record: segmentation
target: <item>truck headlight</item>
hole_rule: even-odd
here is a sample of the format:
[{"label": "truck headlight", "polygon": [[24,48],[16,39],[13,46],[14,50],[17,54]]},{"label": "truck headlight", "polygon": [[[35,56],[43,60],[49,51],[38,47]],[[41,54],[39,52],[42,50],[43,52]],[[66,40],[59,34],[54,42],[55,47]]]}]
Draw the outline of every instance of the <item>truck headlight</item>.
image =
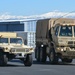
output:
[{"label": "truck headlight", "polygon": [[64,49],[61,49],[61,51],[64,51]]}]

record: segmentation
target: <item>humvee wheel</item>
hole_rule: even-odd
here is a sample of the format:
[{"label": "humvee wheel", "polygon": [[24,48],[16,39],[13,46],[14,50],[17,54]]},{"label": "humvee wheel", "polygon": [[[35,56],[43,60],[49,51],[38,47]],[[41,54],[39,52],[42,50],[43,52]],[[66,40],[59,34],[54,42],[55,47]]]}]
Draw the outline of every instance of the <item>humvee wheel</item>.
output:
[{"label": "humvee wheel", "polygon": [[54,49],[53,47],[50,51],[49,60],[51,64],[57,64],[58,62],[58,57],[57,57]]},{"label": "humvee wheel", "polygon": [[26,60],[24,60],[24,65],[27,66],[31,66],[33,62],[32,55],[33,54],[27,54]]},{"label": "humvee wheel", "polygon": [[0,66],[6,66],[8,61],[8,59],[6,55],[2,55],[1,57],[0,55]]}]

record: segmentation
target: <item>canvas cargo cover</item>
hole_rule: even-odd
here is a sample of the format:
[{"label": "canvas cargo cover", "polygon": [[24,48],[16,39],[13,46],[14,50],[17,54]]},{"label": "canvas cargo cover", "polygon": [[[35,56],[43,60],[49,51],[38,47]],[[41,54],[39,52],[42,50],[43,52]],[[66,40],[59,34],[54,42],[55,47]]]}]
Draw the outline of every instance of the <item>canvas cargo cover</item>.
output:
[{"label": "canvas cargo cover", "polygon": [[56,23],[65,24],[75,24],[75,19],[65,18],[51,18],[49,21],[54,23],[50,25],[53,26],[53,24],[58,24]]},{"label": "canvas cargo cover", "polygon": [[71,23],[69,24],[73,23],[74,25],[75,21],[74,19],[62,18],[50,18],[52,19],[47,19],[39,20],[37,21],[36,30],[36,39],[39,38],[43,38],[41,39],[48,38],[49,38],[49,32],[50,28],[54,26],[58,23],[62,24],[67,23],[67,24]]},{"label": "canvas cargo cover", "polygon": [[37,21],[36,30],[36,39],[39,38],[45,38],[48,32],[49,24],[49,19],[45,19],[47,20],[39,20]]}]

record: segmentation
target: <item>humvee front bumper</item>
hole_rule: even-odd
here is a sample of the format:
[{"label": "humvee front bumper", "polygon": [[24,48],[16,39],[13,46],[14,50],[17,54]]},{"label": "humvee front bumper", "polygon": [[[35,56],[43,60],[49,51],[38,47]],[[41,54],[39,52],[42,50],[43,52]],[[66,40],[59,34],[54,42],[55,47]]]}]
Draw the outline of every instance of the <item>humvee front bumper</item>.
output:
[{"label": "humvee front bumper", "polygon": [[21,53],[21,52],[26,54],[32,52],[34,52],[33,48],[13,48],[9,51],[12,53]]},{"label": "humvee front bumper", "polygon": [[14,58],[25,58],[27,54],[30,54],[34,52],[34,50],[32,49],[11,49],[10,52],[10,54],[14,54],[16,57]]}]

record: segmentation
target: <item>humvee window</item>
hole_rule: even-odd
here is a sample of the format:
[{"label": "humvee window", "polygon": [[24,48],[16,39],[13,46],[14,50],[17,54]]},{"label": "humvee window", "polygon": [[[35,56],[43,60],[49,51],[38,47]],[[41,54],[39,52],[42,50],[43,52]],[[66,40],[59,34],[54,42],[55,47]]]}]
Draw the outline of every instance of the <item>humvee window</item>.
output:
[{"label": "humvee window", "polygon": [[0,38],[0,43],[8,43],[8,38]]},{"label": "humvee window", "polygon": [[15,43],[22,44],[22,39],[20,38],[10,38],[10,43]]}]

